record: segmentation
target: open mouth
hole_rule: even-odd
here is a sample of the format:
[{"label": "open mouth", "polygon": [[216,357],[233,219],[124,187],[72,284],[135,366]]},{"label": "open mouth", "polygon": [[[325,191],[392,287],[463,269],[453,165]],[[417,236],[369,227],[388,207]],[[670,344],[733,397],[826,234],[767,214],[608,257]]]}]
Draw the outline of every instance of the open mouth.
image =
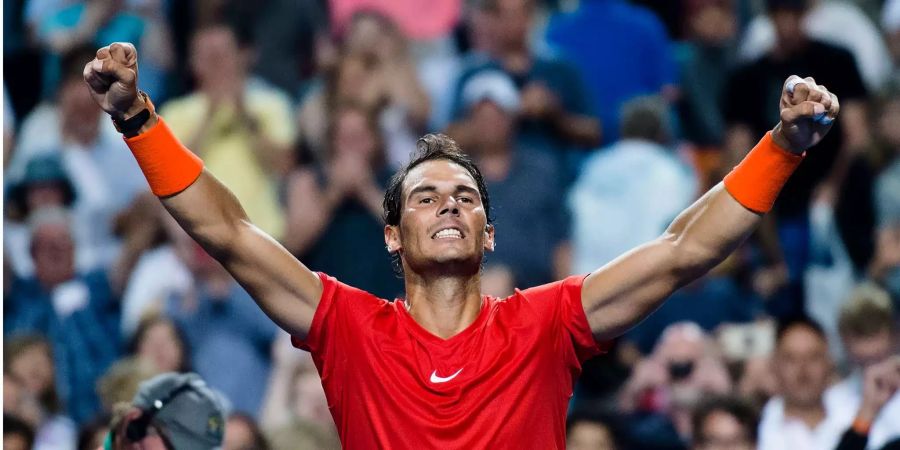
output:
[{"label": "open mouth", "polygon": [[463,239],[464,235],[459,229],[455,228],[444,228],[433,234],[431,238],[434,239]]}]

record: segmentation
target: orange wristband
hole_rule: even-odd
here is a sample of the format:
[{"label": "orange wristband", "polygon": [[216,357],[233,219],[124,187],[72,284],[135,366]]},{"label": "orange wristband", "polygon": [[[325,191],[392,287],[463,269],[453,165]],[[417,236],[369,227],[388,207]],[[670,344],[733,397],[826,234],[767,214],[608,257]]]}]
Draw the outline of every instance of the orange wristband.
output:
[{"label": "orange wristband", "polygon": [[771,132],[768,132],[748,154],[724,179],[725,188],[741,205],[757,213],[765,213],[770,211],[780,191],[791,175],[803,159],[804,155],[796,155],[778,146],[772,139]]},{"label": "orange wristband", "polygon": [[204,168],[202,160],[185,147],[174,135],[162,118],[158,116],[158,122],[147,131],[139,135],[125,139],[147,180],[154,195],[160,197],[169,196],[180,192],[192,184],[199,176]]}]

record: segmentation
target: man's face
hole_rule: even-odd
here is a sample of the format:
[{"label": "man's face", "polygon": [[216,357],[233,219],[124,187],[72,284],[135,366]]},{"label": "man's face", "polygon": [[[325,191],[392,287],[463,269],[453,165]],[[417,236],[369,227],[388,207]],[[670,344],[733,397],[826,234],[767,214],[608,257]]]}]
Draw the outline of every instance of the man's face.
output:
[{"label": "man's face", "polygon": [[513,118],[497,104],[489,100],[485,100],[473,105],[470,111],[468,123],[474,128],[472,135],[474,139],[473,145],[473,149],[484,147],[490,147],[494,148],[506,146],[510,143],[513,133]]},{"label": "man's face", "polygon": [[464,274],[473,275],[478,273],[485,249],[491,251],[494,245],[493,227],[488,227],[486,214],[475,181],[463,167],[447,160],[435,160],[422,163],[409,172],[402,186],[402,200],[400,225],[385,227],[385,241],[391,251],[399,251],[403,258],[405,270],[409,269],[416,273],[437,272],[448,274]]},{"label": "man's face", "polygon": [[781,46],[790,50],[798,47],[805,37],[802,22],[805,14],[803,11],[791,9],[777,9],[770,14],[775,29],[777,42],[775,46]]},{"label": "man's face", "polygon": [[527,41],[532,19],[533,6],[530,0],[498,0],[493,22],[496,27],[496,36],[501,43],[501,48],[517,48],[525,46]]},{"label": "man's face", "polygon": [[832,373],[832,367],[825,340],[813,331],[805,326],[795,326],[787,331],[776,350],[774,367],[782,395],[787,403],[800,407],[812,407],[821,403],[822,395],[828,384]]},{"label": "man's face", "polygon": [[63,224],[48,223],[40,226],[34,230],[32,237],[31,251],[37,278],[44,284],[48,286],[53,286],[74,278],[74,245],[68,227]]},{"label": "man's face", "polygon": [[42,182],[29,185],[26,191],[25,198],[25,203],[30,211],[34,211],[44,207],[63,207],[65,200],[65,193],[60,183],[56,182]]},{"label": "man's face", "polygon": [[890,329],[885,329],[871,336],[843,336],[843,343],[848,355],[849,360],[857,367],[864,368],[875,363],[882,361],[891,355],[895,347],[894,339]]},{"label": "man's face", "polygon": [[205,88],[217,88],[221,86],[232,85],[243,79],[247,55],[239,46],[233,32],[226,27],[216,27],[202,30],[193,38],[191,50],[192,55],[191,64],[192,70],[199,84]]},{"label": "man's face", "polygon": [[752,450],[755,446],[750,437],[748,432],[734,416],[723,411],[715,411],[708,415],[702,424],[700,430],[695,430],[695,440],[697,443],[694,447],[695,450]]}]

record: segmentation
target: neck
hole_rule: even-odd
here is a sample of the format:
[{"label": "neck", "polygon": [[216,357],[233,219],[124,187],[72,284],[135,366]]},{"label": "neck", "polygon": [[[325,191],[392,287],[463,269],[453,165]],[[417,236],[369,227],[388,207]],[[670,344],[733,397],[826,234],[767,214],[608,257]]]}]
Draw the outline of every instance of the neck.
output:
[{"label": "neck", "polygon": [[436,336],[446,339],[462,331],[474,322],[481,310],[480,275],[447,275],[425,276],[408,273],[405,279],[405,284],[409,314],[424,328]]},{"label": "neck", "polygon": [[823,405],[821,401],[809,405],[795,404],[785,401],[784,413],[785,417],[790,417],[802,421],[811,429],[815,427],[824,420],[826,413]]},{"label": "neck", "polygon": [[531,55],[527,47],[523,45],[518,47],[518,46],[509,47],[503,50],[500,58],[505,69],[512,73],[518,74],[522,74],[528,71],[531,67],[532,62]]}]

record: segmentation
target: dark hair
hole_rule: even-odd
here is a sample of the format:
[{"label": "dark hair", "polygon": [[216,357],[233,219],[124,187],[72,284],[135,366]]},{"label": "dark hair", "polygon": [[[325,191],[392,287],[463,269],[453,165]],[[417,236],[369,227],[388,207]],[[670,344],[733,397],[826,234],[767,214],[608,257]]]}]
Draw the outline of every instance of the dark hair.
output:
[{"label": "dark hair", "polygon": [[71,80],[75,80],[83,82],[83,71],[86,64],[94,59],[96,55],[96,50],[93,46],[80,45],[69,50],[62,55],[60,60],[61,80],[60,86],[65,82]]},{"label": "dark hair", "polygon": [[20,435],[25,438],[27,444],[26,448],[30,448],[33,446],[35,438],[35,431],[27,422],[20,418],[10,414],[3,414],[3,429],[4,441],[6,441],[6,435]]},{"label": "dark hair", "polygon": [[147,332],[155,326],[164,323],[170,325],[174,331],[181,348],[181,363],[178,372],[183,373],[191,371],[190,356],[190,352],[187,339],[184,332],[174,320],[162,315],[151,315],[141,320],[138,325],[127,347],[128,354],[132,355],[136,355],[140,344],[146,336]]},{"label": "dark hair", "polygon": [[[418,140],[416,146],[416,152],[410,161],[391,178],[385,192],[383,203],[383,220],[386,225],[397,226],[400,222],[403,200],[403,184],[409,172],[422,163],[438,160],[444,160],[457,164],[467,171],[476,183],[480,197],[487,219],[487,224],[492,224],[489,195],[482,174],[477,166],[469,156],[463,153],[456,142],[451,138],[442,134],[427,134]],[[392,252],[392,256],[395,272],[402,275],[402,269],[399,252]]]},{"label": "dark hair", "polygon": [[702,432],[704,423],[710,415],[716,412],[723,412],[733,417],[743,428],[747,436],[753,443],[757,443],[757,428],[759,417],[755,408],[749,403],[743,399],[731,396],[716,396],[702,400],[694,409],[691,419],[694,443],[699,444],[705,443],[706,439]]},{"label": "dark hair", "polygon": [[768,13],[772,13],[776,11],[783,10],[802,12],[805,11],[809,8],[809,0],[766,0],[766,6]]},{"label": "dark hair", "polygon": [[252,416],[243,412],[234,412],[228,416],[227,420],[237,420],[247,425],[250,430],[253,442],[251,448],[258,450],[269,450],[270,446],[265,436],[262,432],[258,424]]},{"label": "dark hair", "polygon": [[791,330],[797,327],[801,327],[806,328],[811,331],[827,343],[827,337],[823,327],[809,317],[801,316],[783,321],[778,324],[775,342],[776,346],[780,345],[785,335]]}]

